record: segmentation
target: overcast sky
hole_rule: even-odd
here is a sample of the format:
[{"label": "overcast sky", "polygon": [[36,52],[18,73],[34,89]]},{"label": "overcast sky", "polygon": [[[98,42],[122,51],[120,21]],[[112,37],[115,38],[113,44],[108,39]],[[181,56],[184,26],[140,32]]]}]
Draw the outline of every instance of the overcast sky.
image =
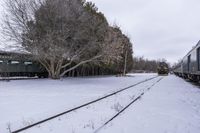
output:
[{"label": "overcast sky", "polygon": [[[121,27],[124,33],[130,36],[133,44],[134,56],[144,56],[145,58],[154,59],[166,58],[170,62],[175,62],[183,57],[200,39],[200,14],[199,16],[200,8],[200,0],[91,0],[96,4],[100,11],[104,13],[110,23],[112,24],[116,23]],[[3,8],[0,6],[0,11],[2,15]],[[0,0],[0,2],[4,0]]]},{"label": "overcast sky", "polygon": [[111,24],[115,23],[119,25],[122,29],[124,33],[128,34],[131,38],[133,44],[134,56],[143,56],[147,58],[152,59],[166,58],[170,62],[175,62],[183,57],[200,39],[200,0],[90,0],[95,3],[101,12],[103,12],[108,19]]}]

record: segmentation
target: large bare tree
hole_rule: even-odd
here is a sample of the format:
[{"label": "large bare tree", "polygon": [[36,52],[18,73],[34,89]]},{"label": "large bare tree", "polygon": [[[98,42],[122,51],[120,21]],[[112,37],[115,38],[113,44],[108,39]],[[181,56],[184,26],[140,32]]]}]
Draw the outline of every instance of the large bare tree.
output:
[{"label": "large bare tree", "polygon": [[62,76],[81,65],[95,60],[99,60],[108,53],[109,48],[105,41],[105,37],[107,34],[108,28],[108,24],[103,14],[98,12],[94,4],[79,0],[12,0],[7,0],[7,15],[5,21],[6,26],[4,33],[21,46],[25,50],[29,52],[45,67],[48,72],[50,77],[54,79],[60,78]]}]

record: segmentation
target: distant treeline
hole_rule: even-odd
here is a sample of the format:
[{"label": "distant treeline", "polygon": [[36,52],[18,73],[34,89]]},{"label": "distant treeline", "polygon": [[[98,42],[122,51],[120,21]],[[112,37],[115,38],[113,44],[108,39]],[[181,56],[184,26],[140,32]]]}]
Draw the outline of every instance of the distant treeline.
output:
[{"label": "distant treeline", "polygon": [[142,72],[140,73],[145,72],[149,73],[152,72],[157,72],[157,65],[159,61],[154,60],[144,59],[144,57],[134,57],[133,62],[132,72]]}]

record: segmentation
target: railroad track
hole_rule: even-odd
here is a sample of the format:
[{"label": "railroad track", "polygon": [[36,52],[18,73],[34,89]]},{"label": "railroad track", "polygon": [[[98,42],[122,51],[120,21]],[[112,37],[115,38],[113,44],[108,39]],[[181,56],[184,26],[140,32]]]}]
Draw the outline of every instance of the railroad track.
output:
[{"label": "railroad track", "polygon": [[[64,112],[57,114],[53,116],[37,122],[22,128],[11,132],[12,133],[19,133],[23,131],[27,130],[31,128],[44,123],[59,117],[70,113],[74,111],[76,111],[82,108],[87,106],[98,102],[113,96],[120,93],[132,88],[148,81],[158,78],[160,76],[157,76],[150,78],[139,82],[127,87],[111,93],[97,99],[81,105],[74,108],[68,110]],[[139,98],[135,98],[137,99],[133,101],[138,101],[136,100],[140,99],[141,96],[137,97]],[[132,101],[131,104],[127,107],[124,109],[122,110],[126,110],[132,103],[133,105]],[[106,125],[111,121],[114,119],[113,117],[113,119],[103,125]],[[115,116],[116,118],[119,114],[116,116]],[[120,115],[123,111],[122,112],[120,111],[121,112]],[[148,89],[150,89],[149,87]],[[143,93],[142,95],[144,95]]]},{"label": "railroad track", "polygon": [[[96,130],[95,131],[94,133],[98,133],[106,126],[119,116],[121,114],[125,111],[132,105],[137,101],[142,98],[142,96],[146,93],[144,92],[143,92],[133,100],[120,111],[117,113],[107,121],[100,127]],[[147,87],[147,91],[148,91],[154,86],[162,80],[164,78],[160,78],[158,81],[148,88]]]}]

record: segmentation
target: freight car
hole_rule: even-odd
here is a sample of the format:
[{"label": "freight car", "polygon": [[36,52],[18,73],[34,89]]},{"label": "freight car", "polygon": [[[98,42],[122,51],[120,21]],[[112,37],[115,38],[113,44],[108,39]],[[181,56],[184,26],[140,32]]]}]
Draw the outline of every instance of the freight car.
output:
[{"label": "freight car", "polygon": [[188,52],[188,53],[176,67],[175,65],[174,72],[177,76],[178,76],[182,77],[186,79],[190,79],[190,80],[199,82],[200,80],[200,41],[199,41],[196,46],[192,48],[192,50]]},{"label": "freight car", "polygon": [[47,77],[48,74],[47,73],[43,67],[37,62],[34,60],[30,54],[26,54],[10,52],[0,51],[0,77],[18,77],[16,76],[34,77],[36,76],[40,78],[41,77]]},{"label": "freight car", "polygon": [[158,65],[157,70],[159,75],[168,75],[169,71],[169,67],[167,63],[163,62],[160,62]]}]

